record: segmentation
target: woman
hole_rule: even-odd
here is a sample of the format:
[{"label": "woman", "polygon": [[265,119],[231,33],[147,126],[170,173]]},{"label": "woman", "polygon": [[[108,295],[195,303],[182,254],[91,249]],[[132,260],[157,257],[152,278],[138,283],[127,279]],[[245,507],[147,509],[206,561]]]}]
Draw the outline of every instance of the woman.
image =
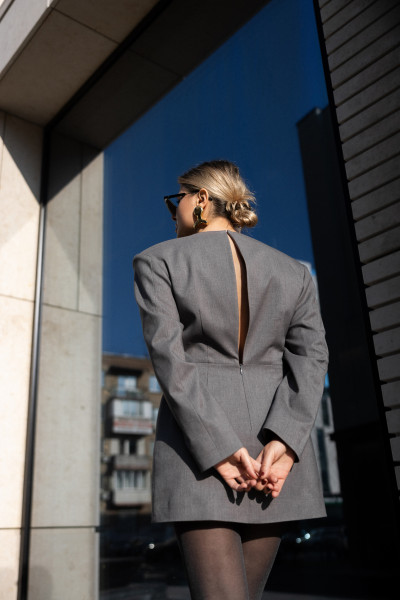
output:
[{"label": "woman", "polygon": [[135,294],[140,311],[144,335],[156,375],[163,392],[157,424],[153,469],[153,521],[173,523],[186,567],[192,599],[260,599],[287,521],[326,516],[320,482],[310,435],[322,394],[327,364],[327,349],[313,281],[307,269],[299,262],[257,240],[241,234],[242,228],[254,226],[258,219],[251,206],[254,200],[234,164],[225,160],[202,163],[179,177],[180,192],[164,198],[175,222],[177,238],[157,244],[134,256]]}]

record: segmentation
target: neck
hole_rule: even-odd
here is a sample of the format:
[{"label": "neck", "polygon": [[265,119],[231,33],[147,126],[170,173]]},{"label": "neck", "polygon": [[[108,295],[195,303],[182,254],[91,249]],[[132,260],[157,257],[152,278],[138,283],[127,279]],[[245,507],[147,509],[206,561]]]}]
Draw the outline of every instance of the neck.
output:
[{"label": "neck", "polygon": [[214,231],[225,230],[236,231],[229,220],[222,217],[216,217],[205,226],[198,230],[198,234],[205,231]]}]

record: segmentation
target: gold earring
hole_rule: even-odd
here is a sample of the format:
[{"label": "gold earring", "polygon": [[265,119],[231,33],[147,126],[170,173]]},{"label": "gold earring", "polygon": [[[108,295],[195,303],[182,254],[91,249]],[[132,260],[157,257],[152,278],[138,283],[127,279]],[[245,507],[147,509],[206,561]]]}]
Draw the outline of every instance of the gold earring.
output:
[{"label": "gold earring", "polygon": [[193,215],[194,215],[196,220],[195,221],[193,227],[195,229],[197,229],[200,224],[207,224],[207,220],[202,219],[201,216],[203,209],[200,205],[196,205],[193,211]]}]

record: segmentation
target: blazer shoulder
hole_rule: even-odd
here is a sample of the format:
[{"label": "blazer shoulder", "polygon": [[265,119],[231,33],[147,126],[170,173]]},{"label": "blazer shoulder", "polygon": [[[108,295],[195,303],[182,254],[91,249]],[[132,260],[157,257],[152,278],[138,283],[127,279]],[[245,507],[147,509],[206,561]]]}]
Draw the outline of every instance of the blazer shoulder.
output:
[{"label": "blazer shoulder", "polygon": [[177,239],[171,239],[160,242],[149,247],[136,254],[133,258],[134,263],[136,259],[145,258],[162,258],[166,256],[171,253],[179,240]]},{"label": "blazer shoulder", "polygon": [[279,269],[292,272],[298,275],[302,278],[304,275],[304,270],[308,271],[307,267],[298,260],[279,250],[261,241],[246,235],[242,234],[242,238],[246,238],[246,244],[248,244],[251,251],[257,254],[259,253],[264,256],[271,263],[275,265]]},{"label": "blazer shoulder", "polygon": [[181,238],[176,238],[163,241],[153,245],[136,254],[133,259],[133,267],[135,271],[143,259],[146,263],[152,263],[153,261],[154,266],[158,264],[159,268],[165,268],[166,265],[168,269],[173,265],[187,261],[190,261],[193,254],[193,245],[197,246],[199,242],[198,239],[202,236],[193,236],[195,235]]},{"label": "blazer shoulder", "polygon": [[179,238],[175,238],[163,241],[153,245],[147,248],[135,255],[133,261],[134,261],[138,258],[146,257],[163,260],[167,260],[177,255],[190,257],[194,248],[199,248],[203,244],[212,245],[212,239],[203,235],[198,234]]}]

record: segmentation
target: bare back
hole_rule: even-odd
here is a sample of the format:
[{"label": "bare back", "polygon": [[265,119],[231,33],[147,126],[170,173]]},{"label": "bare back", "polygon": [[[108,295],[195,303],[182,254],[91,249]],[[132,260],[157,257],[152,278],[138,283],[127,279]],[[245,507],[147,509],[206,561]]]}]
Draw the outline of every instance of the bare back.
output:
[{"label": "bare back", "polygon": [[241,363],[243,359],[243,352],[249,324],[249,308],[247,284],[247,276],[245,263],[237,247],[229,234],[227,234],[230,242],[235,270],[238,302],[239,326],[238,344],[239,360]]}]

